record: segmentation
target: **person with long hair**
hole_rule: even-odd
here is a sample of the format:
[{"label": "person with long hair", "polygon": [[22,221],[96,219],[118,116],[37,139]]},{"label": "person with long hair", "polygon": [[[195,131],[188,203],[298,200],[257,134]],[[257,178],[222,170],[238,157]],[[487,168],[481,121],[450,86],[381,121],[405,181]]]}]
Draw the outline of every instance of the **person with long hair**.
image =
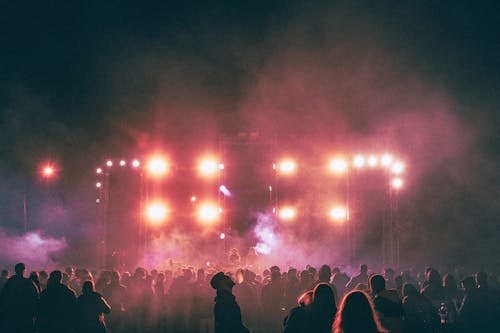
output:
[{"label": "person with long hair", "polygon": [[333,333],[381,333],[388,332],[382,328],[379,320],[375,311],[373,303],[368,295],[362,291],[352,291],[344,297],[337,313],[333,328]]}]

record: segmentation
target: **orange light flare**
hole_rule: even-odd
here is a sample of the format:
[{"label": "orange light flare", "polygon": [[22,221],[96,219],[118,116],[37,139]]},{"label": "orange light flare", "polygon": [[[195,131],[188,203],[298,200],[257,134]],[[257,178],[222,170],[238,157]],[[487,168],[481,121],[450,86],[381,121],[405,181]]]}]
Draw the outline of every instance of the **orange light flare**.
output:
[{"label": "orange light flare", "polygon": [[43,166],[42,166],[40,171],[41,175],[43,178],[48,180],[54,178],[56,175],[56,169],[54,165],[50,163],[48,163]]},{"label": "orange light flare", "polygon": [[345,207],[341,206],[335,206],[330,210],[329,215],[332,220],[333,221],[339,224],[341,224],[345,222],[347,220],[348,216],[348,211]]},{"label": "orange light flare", "polygon": [[296,209],[293,207],[289,206],[285,206],[281,208],[280,207],[278,214],[280,219],[284,221],[291,221],[295,219],[297,214]]},{"label": "orange light flare", "polygon": [[398,190],[402,188],[404,184],[403,180],[401,178],[397,177],[391,180],[391,187],[396,190]]},{"label": "orange light flare", "polygon": [[353,158],[353,163],[354,167],[360,169],[364,167],[366,162],[366,160],[364,156],[359,154]]},{"label": "orange light flare", "polygon": [[290,159],[285,159],[281,161],[280,161],[277,167],[278,167],[278,171],[282,174],[290,175],[295,173],[297,168],[297,165],[295,161]]},{"label": "orange light flare", "polygon": [[213,158],[205,158],[200,161],[199,164],[198,170],[201,175],[204,176],[210,177],[215,175],[220,171],[224,169],[224,164],[218,162],[217,159]]},{"label": "orange light flare", "polygon": [[219,216],[222,212],[221,208],[219,208],[214,204],[209,202],[205,202],[199,206],[197,214],[200,223],[201,223],[207,226],[213,225],[219,218]]},{"label": "orange light flare", "polygon": [[163,225],[166,221],[168,216],[169,210],[166,204],[161,201],[154,201],[149,204],[146,208],[145,214],[147,219],[148,224],[154,226],[159,226]]},{"label": "orange light flare", "polygon": [[155,156],[150,159],[149,160],[147,164],[147,170],[150,175],[156,177],[161,177],[165,175],[168,171],[169,166],[167,161],[164,157],[160,156]]},{"label": "orange light flare", "polygon": [[335,174],[342,174],[346,172],[347,170],[348,165],[346,160],[342,158],[333,158],[329,163],[329,170]]}]

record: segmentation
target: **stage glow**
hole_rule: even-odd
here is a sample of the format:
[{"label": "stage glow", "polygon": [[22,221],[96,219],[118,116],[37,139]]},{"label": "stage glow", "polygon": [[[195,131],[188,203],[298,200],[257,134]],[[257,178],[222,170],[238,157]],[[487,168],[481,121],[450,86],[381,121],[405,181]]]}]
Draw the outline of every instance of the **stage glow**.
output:
[{"label": "stage glow", "polygon": [[354,167],[359,168],[363,168],[365,164],[365,157],[362,155],[356,155],[353,160],[353,163]]},{"label": "stage glow", "polygon": [[401,162],[397,161],[392,164],[391,171],[394,174],[399,174],[403,173],[405,169],[405,165]]},{"label": "stage glow", "polygon": [[102,174],[103,171],[102,168],[97,168],[96,171],[97,174]]},{"label": "stage glow", "polygon": [[335,158],[330,161],[329,166],[330,171],[331,171],[336,174],[340,174],[346,172],[347,168],[347,163],[345,159],[341,158]]},{"label": "stage glow", "polygon": [[346,221],[348,213],[347,212],[346,208],[339,206],[335,206],[337,207],[333,207],[330,211],[330,218],[334,221],[340,223],[342,223]]},{"label": "stage glow", "polygon": [[207,225],[210,225],[214,223],[218,218],[219,213],[219,209],[213,204],[209,203],[205,203],[200,206],[198,212],[198,217],[200,221],[201,222]]},{"label": "stage glow", "polygon": [[97,182],[96,185],[97,188],[101,188],[102,187],[102,183],[101,182]]},{"label": "stage glow", "polygon": [[404,184],[402,179],[398,177],[397,178],[393,178],[391,181],[391,187],[395,189],[401,189]]},{"label": "stage glow", "polygon": [[215,175],[218,171],[223,169],[224,168],[223,164],[217,162],[216,160],[208,158],[201,161],[199,165],[199,171],[201,175],[207,176],[211,176]]},{"label": "stage glow", "polygon": [[195,196],[191,196],[190,201],[192,202],[196,202],[197,201],[197,197]]},{"label": "stage glow", "polygon": [[226,236],[225,233],[220,233],[219,239],[220,238],[221,240],[225,239]]},{"label": "stage glow", "polygon": [[126,165],[126,161],[125,160],[121,160],[119,163],[119,165],[123,167],[124,166]]},{"label": "stage glow", "polygon": [[148,162],[147,167],[149,174],[153,176],[160,177],[164,175],[167,173],[168,165],[166,160],[162,157],[152,157]]},{"label": "stage glow", "polygon": [[296,212],[295,208],[288,206],[284,207],[279,210],[279,218],[285,221],[289,221],[293,220],[296,216]]},{"label": "stage glow", "polygon": [[163,202],[157,201],[149,204],[146,209],[146,216],[150,225],[157,226],[163,225],[167,217],[168,213],[168,208]]},{"label": "stage glow", "polygon": [[388,167],[392,164],[393,158],[390,154],[384,154],[381,159],[381,162],[382,166],[387,167]]},{"label": "stage glow", "polygon": [[372,155],[370,156],[369,156],[367,161],[369,166],[372,167],[376,167],[378,164],[378,158],[376,156]]},{"label": "stage glow", "polygon": [[292,160],[287,159],[280,162],[278,166],[279,171],[283,174],[293,174],[296,170],[296,163]]},{"label": "stage glow", "polygon": [[112,160],[108,160],[106,163],[106,166],[111,167],[113,166],[113,161]]},{"label": "stage glow", "polygon": [[132,161],[132,167],[137,168],[141,165],[140,164],[139,160],[136,159]]}]

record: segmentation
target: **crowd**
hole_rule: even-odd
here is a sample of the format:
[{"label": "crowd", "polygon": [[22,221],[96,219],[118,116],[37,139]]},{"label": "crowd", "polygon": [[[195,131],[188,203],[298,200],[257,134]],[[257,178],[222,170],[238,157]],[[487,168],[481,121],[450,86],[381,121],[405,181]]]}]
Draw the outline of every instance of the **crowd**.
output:
[{"label": "crowd", "polygon": [[460,276],[448,273],[443,276],[436,269],[428,268],[420,274],[411,274],[407,271],[397,274],[389,268],[378,274],[370,271],[366,265],[361,265],[359,271],[350,276],[337,267],[324,265],[317,269],[309,265],[300,271],[294,268],[283,271],[277,265],[258,273],[248,269],[220,272],[211,269],[184,267],[162,271],[137,268],[133,273],[104,270],[98,273],[69,267],[63,270],[33,272],[27,277],[25,264],[17,263],[11,277],[9,270],[2,270],[0,278],[0,332],[7,333],[39,332],[112,333],[170,332],[175,333],[242,333],[246,332],[263,333],[327,332],[340,333],[363,332],[420,332],[500,332],[500,296],[498,289],[499,276],[489,276],[484,272]]}]

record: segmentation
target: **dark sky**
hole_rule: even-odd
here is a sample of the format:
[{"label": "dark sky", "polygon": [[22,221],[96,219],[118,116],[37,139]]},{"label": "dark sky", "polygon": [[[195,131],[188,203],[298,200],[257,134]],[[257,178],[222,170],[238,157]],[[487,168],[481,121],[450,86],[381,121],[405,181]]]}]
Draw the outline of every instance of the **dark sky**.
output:
[{"label": "dark sky", "polygon": [[[84,199],[91,190],[93,168],[112,152],[116,156],[140,155],[155,147],[166,147],[178,155],[196,150],[198,145],[216,146],[221,137],[232,137],[239,132],[254,131],[286,150],[295,147],[304,154],[320,154],[329,149],[361,150],[365,147],[393,149],[410,162],[409,187],[403,206],[406,219],[423,226],[422,233],[433,232],[447,244],[444,253],[459,262],[464,255],[470,262],[492,250],[498,253],[499,165],[500,46],[497,4],[493,1],[360,1],[355,3],[336,1],[152,1],[2,1],[0,7],[0,165],[2,206],[0,220],[4,230],[14,233],[19,223],[19,199],[26,190],[38,198],[49,190],[59,204],[73,211],[85,211]],[[46,159],[56,160],[61,170],[57,184],[42,185],[36,175],[37,166]],[[418,238],[407,245],[417,251],[423,246]],[[55,234],[68,233],[68,228],[55,228]],[[479,244],[473,249],[464,249],[471,244]]]}]

